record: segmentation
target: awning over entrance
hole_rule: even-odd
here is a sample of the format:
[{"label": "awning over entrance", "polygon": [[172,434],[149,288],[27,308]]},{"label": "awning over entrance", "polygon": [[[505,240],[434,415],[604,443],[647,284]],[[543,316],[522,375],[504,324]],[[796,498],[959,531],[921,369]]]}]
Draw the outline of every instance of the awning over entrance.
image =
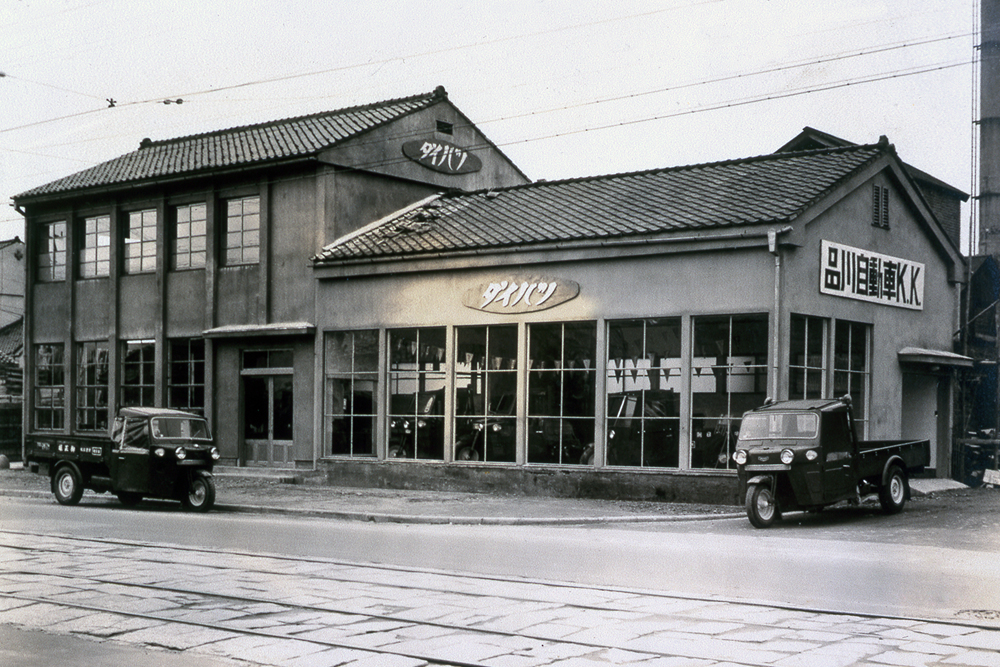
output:
[{"label": "awning over entrance", "polygon": [[218,327],[204,331],[203,336],[207,338],[214,339],[253,336],[277,336],[308,335],[314,333],[316,325],[306,322],[281,322],[259,325],[230,325]]},{"label": "awning over entrance", "polygon": [[971,368],[973,364],[973,358],[946,351],[909,347],[905,347],[898,352],[899,363],[904,363],[939,366],[947,366],[963,368]]}]

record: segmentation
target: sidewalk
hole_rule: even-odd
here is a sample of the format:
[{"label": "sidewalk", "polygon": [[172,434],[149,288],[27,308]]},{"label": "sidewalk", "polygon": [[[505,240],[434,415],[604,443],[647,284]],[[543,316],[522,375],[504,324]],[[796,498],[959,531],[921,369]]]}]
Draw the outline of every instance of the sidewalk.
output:
[{"label": "sidewalk", "polygon": [[[531,496],[328,486],[307,472],[225,467],[217,467],[215,473],[217,488],[216,510],[226,512],[279,513],[363,521],[435,524],[506,525],[545,525],[606,523],[684,521],[744,517],[744,509],[738,506]],[[47,478],[21,469],[18,463],[9,470],[0,470],[0,496],[52,498]],[[951,480],[915,480],[910,481],[914,496],[966,487]],[[115,496],[87,491],[81,503],[88,504],[119,504]]]}]

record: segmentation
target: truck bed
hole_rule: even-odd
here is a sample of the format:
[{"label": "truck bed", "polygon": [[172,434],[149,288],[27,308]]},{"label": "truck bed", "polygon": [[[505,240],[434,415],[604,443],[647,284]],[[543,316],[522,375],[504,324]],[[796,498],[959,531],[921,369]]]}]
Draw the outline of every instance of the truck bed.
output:
[{"label": "truck bed", "polygon": [[930,463],[930,440],[887,440],[883,441],[858,441],[859,456],[857,463],[859,477],[865,479],[880,476],[889,458],[896,456],[902,458],[908,473],[919,472]]}]

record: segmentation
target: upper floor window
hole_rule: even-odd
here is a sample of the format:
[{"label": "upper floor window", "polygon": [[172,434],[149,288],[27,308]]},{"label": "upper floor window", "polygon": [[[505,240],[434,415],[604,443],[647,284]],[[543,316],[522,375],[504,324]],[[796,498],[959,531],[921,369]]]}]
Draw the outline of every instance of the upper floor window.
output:
[{"label": "upper floor window", "polygon": [[67,256],[66,237],[66,221],[41,224],[38,229],[38,248],[36,278],[40,282],[47,282],[64,281],[66,277]]},{"label": "upper floor window", "polygon": [[109,214],[84,218],[82,222],[79,246],[79,277],[84,278],[105,277],[110,275],[110,249],[111,243],[110,232],[111,223]]},{"label": "upper floor window", "polygon": [[155,209],[146,210],[130,212],[128,216],[128,226],[124,246],[124,272],[130,274],[156,271],[157,237],[157,213]]},{"label": "upper floor window", "polygon": [[229,266],[259,263],[260,253],[260,199],[256,196],[228,200],[227,205],[225,232],[225,249],[224,264]]},{"label": "upper floor window", "polygon": [[203,203],[176,206],[174,210],[174,235],[172,241],[171,251],[172,269],[177,270],[203,268],[206,264],[206,250],[207,206]]}]

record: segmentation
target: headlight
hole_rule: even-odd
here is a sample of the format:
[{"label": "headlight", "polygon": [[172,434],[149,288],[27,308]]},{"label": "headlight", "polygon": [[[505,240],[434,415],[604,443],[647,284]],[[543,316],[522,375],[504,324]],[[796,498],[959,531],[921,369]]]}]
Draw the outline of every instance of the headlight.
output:
[{"label": "headlight", "polygon": [[791,464],[794,458],[794,452],[789,449],[784,449],[780,454],[780,459],[782,463],[787,465]]},{"label": "headlight", "polygon": [[818,457],[818,452],[814,450],[808,450],[805,454],[806,459],[809,461],[815,461]]},{"label": "headlight", "polygon": [[210,456],[213,461],[217,461],[221,458],[221,454],[218,449],[218,448],[213,446],[210,450]]},{"label": "headlight", "polygon": [[154,454],[158,457],[162,457],[161,458],[165,456],[165,452],[164,448],[160,447],[154,450]]},{"label": "headlight", "polygon": [[746,450],[739,449],[735,452],[733,456],[734,461],[739,465],[743,465],[747,462],[748,454]]},{"label": "headlight", "polygon": [[473,429],[476,431],[482,431],[484,428],[484,424],[481,422],[477,422],[473,425]]},{"label": "headlight", "polygon": [[187,454],[183,447],[177,447],[174,452],[177,459],[179,460],[183,460],[186,458]]},{"label": "headlight", "polygon": [[499,423],[493,423],[492,428],[493,432],[498,433],[502,430],[502,425]]}]

